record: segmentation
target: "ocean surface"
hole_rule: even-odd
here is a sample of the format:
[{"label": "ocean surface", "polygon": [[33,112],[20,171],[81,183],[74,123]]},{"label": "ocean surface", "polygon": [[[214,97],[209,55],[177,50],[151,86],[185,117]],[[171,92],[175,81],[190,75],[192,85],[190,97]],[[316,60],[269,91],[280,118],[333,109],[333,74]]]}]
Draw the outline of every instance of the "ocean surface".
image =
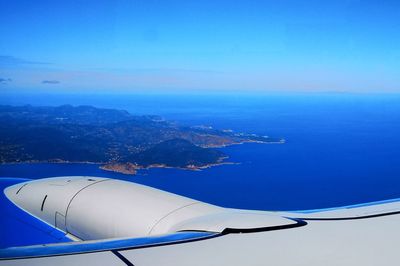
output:
[{"label": "ocean surface", "polygon": [[236,131],[286,138],[286,144],[245,144],[221,148],[230,157],[228,161],[240,163],[238,164],[217,166],[201,171],[191,171],[172,169],[159,169],[141,170],[135,177],[100,170],[96,164],[14,164],[0,165],[0,176],[7,177],[42,178],[52,176],[79,175],[103,176],[133,181],[226,207],[266,210],[300,210],[333,207],[396,198],[400,198],[400,95],[358,94],[327,94],[273,94],[253,95],[243,94],[225,95],[221,94],[205,95],[156,95],[67,95],[3,94],[0,99],[0,104],[20,105],[25,104],[39,105],[84,104],[102,107],[125,109],[134,114],[155,114],[189,125],[209,125],[219,129],[232,129]]}]

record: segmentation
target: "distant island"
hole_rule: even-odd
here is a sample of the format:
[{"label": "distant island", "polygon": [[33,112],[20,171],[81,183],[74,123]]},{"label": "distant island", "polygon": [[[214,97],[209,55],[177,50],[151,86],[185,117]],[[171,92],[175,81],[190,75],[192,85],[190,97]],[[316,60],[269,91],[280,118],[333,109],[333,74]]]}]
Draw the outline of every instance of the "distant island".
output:
[{"label": "distant island", "polygon": [[70,163],[74,162],[95,163],[101,164],[100,169],[128,174],[135,174],[138,169],[157,167],[169,167],[196,170],[225,163],[226,155],[221,151],[214,148],[249,142],[266,143],[284,143],[285,140],[244,133],[236,133],[230,129],[218,130],[208,126],[185,126],[172,121],[168,121],[159,116],[149,115],[139,116],[131,114],[124,110],[98,108],[91,106],[80,106],[64,105],[56,107],[39,107],[27,105],[25,106],[0,106],[0,163],[32,163],[39,162]]}]

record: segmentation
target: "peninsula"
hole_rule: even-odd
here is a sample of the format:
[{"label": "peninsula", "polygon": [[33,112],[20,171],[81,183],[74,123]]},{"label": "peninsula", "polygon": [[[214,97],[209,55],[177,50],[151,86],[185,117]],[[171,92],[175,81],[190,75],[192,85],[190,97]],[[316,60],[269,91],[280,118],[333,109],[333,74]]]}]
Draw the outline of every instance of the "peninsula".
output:
[{"label": "peninsula", "polygon": [[192,170],[197,170],[211,166],[222,164],[227,157],[223,152],[215,148],[248,142],[269,143],[283,143],[285,140],[243,133],[236,133],[231,130],[220,130],[205,126],[187,126],[152,115],[137,116],[123,110],[98,108],[91,106],[76,106],[66,105],[55,107],[43,106],[39,107],[27,105],[25,106],[0,106],[0,163],[69,162],[81,162],[102,164],[100,169],[128,174],[135,174],[137,169],[156,167],[171,167]]}]

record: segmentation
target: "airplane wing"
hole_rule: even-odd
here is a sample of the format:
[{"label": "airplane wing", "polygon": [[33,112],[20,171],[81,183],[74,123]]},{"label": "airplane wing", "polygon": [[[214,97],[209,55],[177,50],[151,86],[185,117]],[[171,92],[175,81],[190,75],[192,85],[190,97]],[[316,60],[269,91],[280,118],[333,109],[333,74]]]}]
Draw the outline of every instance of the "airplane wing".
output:
[{"label": "airplane wing", "polygon": [[346,265],[395,265],[400,258],[398,247],[400,243],[400,199],[326,209],[289,212],[275,212],[244,210],[224,208],[130,182],[105,178],[80,176],[76,177],[61,177],[35,180],[1,179],[1,234],[0,265],[189,265]]}]

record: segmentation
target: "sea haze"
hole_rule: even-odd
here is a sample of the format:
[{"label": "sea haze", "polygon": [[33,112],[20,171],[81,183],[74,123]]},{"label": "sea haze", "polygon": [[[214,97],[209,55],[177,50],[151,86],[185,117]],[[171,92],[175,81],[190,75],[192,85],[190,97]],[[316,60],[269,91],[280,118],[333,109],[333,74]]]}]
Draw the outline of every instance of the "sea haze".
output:
[{"label": "sea haze", "polygon": [[134,114],[155,114],[189,125],[209,125],[219,129],[226,129],[286,138],[286,144],[246,144],[227,147],[222,150],[230,156],[229,160],[240,164],[218,166],[200,171],[189,171],[173,169],[159,169],[141,170],[137,176],[129,176],[100,170],[97,165],[73,164],[13,164],[0,166],[0,176],[36,178],[64,175],[86,175],[103,176],[130,180],[219,205],[230,207],[266,210],[293,210],[332,207],[400,197],[400,95],[344,94],[333,94],[283,94],[255,95],[237,94],[228,96],[224,95],[114,95],[110,96],[68,95],[6,95],[1,97],[0,104],[20,105],[25,104],[42,105],[81,104],[112,108],[125,109]]}]

